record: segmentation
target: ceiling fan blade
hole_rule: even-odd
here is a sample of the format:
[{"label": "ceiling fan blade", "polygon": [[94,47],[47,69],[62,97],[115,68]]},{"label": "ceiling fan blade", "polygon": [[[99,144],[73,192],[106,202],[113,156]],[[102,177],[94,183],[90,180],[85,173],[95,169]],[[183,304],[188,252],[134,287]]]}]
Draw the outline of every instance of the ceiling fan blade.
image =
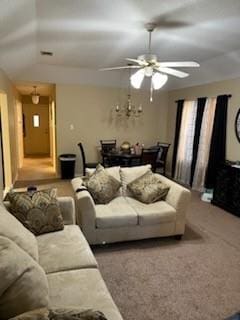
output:
[{"label": "ceiling fan blade", "polygon": [[137,63],[142,66],[146,66],[147,64],[148,63],[144,61],[139,59],[125,58],[128,62],[129,61]]},{"label": "ceiling fan blade", "polygon": [[189,76],[189,74],[185,72],[170,68],[164,67],[155,67],[154,69],[163,73],[169,74],[180,78],[184,78],[188,76]]},{"label": "ceiling fan blade", "polygon": [[199,63],[198,63],[194,61],[181,61],[177,62],[159,62],[158,65],[160,67],[200,67]]},{"label": "ceiling fan blade", "polygon": [[142,67],[140,66],[136,66],[130,65],[128,66],[122,66],[116,67],[102,68],[98,70],[101,71],[109,71],[113,70],[128,69],[137,69]]}]

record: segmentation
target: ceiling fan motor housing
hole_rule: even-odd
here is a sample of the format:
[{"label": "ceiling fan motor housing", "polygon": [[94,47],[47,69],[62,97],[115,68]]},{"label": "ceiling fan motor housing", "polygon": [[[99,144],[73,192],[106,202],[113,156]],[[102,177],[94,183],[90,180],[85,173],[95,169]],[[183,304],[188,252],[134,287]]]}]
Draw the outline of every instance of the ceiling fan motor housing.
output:
[{"label": "ceiling fan motor housing", "polygon": [[153,64],[157,62],[157,56],[153,54],[148,54],[150,53],[146,54],[145,54],[138,56],[138,60],[140,60],[149,64]]}]

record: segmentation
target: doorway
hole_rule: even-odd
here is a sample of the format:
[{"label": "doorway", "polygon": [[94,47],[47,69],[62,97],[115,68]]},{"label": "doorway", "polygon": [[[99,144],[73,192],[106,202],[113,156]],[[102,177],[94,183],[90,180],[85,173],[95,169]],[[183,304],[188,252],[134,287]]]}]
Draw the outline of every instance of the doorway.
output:
[{"label": "doorway", "polygon": [[22,84],[16,86],[21,96],[21,107],[19,107],[18,122],[18,136],[20,136],[22,141],[22,146],[18,145],[20,155],[22,155],[22,161],[19,161],[18,176],[17,181],[32,181],[56,178],[56,150],[55,152],[56,145],[55,141],[56,137],[55,132],[56,128],[55,123],[55,88],[53,85],[41,84],[37,84],[37,90],[40,96],[38,103],[34,105],[31,94],[33,90],[32,85]]}]

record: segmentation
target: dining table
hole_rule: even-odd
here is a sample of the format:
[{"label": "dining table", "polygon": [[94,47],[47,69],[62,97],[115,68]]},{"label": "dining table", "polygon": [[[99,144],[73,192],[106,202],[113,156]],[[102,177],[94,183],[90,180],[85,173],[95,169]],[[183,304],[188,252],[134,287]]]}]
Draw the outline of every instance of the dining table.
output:
[{"label": "dining table", "polygon": [[107,159],[109,166],[114,166],[118,165],[123,166],[132,166],[139,165],[141,162],[141,154],[131,153],[124,152],[120,150],[110,150],[112,151],[105,152],[101,151],[101,154],[103,158]]}]

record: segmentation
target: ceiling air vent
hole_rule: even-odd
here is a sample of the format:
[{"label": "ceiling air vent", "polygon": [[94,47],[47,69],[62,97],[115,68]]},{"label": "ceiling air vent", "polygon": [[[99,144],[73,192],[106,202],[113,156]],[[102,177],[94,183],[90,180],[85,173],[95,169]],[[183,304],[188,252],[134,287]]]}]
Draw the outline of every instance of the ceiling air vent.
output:
[{"label": "ceiling air vent", "polygon": [[40,51],[41,55],[44,56],[53,56],[53,52],[47,51]]}]

